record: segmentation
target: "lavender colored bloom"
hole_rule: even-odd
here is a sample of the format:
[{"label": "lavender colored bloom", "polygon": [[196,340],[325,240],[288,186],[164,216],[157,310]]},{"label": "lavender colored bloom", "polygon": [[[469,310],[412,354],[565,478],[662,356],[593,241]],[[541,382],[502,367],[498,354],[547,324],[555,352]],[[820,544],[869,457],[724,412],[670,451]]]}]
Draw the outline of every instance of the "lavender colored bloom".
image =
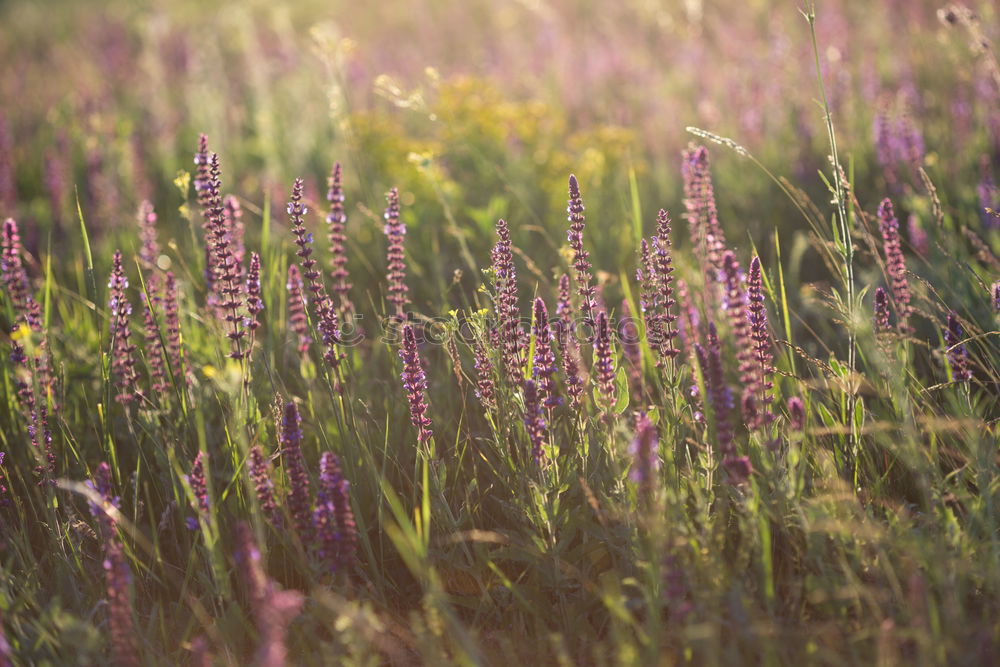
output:
[{"label": "lavender colored bloom", "polygon": [[4,221],[0,237],[0,278],[3,282],[8,299],[12,305],[16,317],[23,320],[26,315],[28,298],[30,291],[27,273],[23,266],[21,257],[22,247],[17,225],[13,218],[8,218]]},{"label": "lavender colored bloom", "polygon": [[303,283],[298,266],[294,264],[289,264],[286,285],[288,296],[288,316],[290,328],[298,335],[298,351],[303,354],[307,352],[312,341],[309,331],[309,325],[302,293]]},{"label": "lavender colored bloom", "polygon": [[696,257],[708,276],[713,277],[720,274],[722,270],[722,256],[726,246],[726,240],[718,220],[717,210],[709,163],[709,154],[705,147],[692,144],[683,154],[682,171],[684,186],[685,217],[688,223]]},{"label": "lavender colored bloom", "polygon": [[594,370],[604,410],[610,411],[614,406],[617,400],[615,381],[615,367],[611,342],[610,327],[606,311],[598,311],[596,326],[594,348]]},{"label": "lavender colored bloom", "polygon": [[753,397],[758,411],[756,419],[746,423],[752,428],[767,427],[775,418],[771,408],[774,370],[772,359],[770,334],[768,328],[767,312],[764,304],[762,275],[759,257],[755,256],[751,261],[748,278],[746,316],[750,328],[751,350],[751,363],[750,374],[753,380],[746,385],[745,394]]},{"label": "lavender colored bloom", "polygon": [[312,535],[311,529],[309,481],[304,458],[301,447],[302,435],[299,412],[294,402],[285,402],[280,428],[280,445],[282,462],[287,476],[288,487],[287,492],[287,503],[297,534],[304,544],[310,542]]},{"label": "lavender colored bloom", "polygon": [[570,406],[575,410],[579,410],[583,400],[584,383],[580,371],[580,346],[575,334],[573,318],[573,311],[570,298],[570,284],[568,274],[562,274],[559,283],[559,297],[557,303],[557,319],[558,325],[556,339],[563,370],[565,375],[566,391],[569,398]]},{"label": "lavender colored bloom", "polygon": [[251,480],[254,486],[256,496],[262,512],[272,524],[276,526],[280,525],[280,516],[275,497],[274,485],[271,475],[270,467],[264,455],[261,445],[257,444],[250,448],[247,464]]},{"label": "lavender colored bloom", "polygon": [[534,318],[533,329],[534,341],[533,378],[538,384],[539,393],[542,399],[543,405],[550,408],[560,405],[562,401],[557,394],[554,376],[557,370],[555,355],[552,348],[552,340],[547,311],[542,298],[536,298],[534,304]]},{"label": "lavender colored bloom", "polygon": [[681,304],[678,331],[682,344],[687,346],[690,354],[694,344],[700,342],[700,315],[693,302],[687,283],[682,280],[677,280],[677,287],[678,298]]},{"label": "lavender colored bloom", "polygon": [[929,249],[929,238],[927,232],[922,228],[916,215],[911,213],[908,219],[907,228],[909,241],[916,253],[922,256],[927,256]]},{"label": "lavender colored bloom", "polygon": [[886,271],[891,281],[892,295],[894,300],[901,331],[909,331],[906,321],[912,310],[909,304],[911,296],[906,275],[906,268],[899,237],[898,222],[894,214],[891,201],[887,198],[881,202],[878,212],[886,259]]},{"label": "lavender colored bloom", "polygon": [[107,605],[108,620],[114,664],[125,666],[140,665],[139,659],[133,642],[136,635],[133,619],[132,603],[129,593],[132,574],[125,557],[123,546],[119,540],[112,538],[107,541],[105,548],[105,557],[103,564],[106,575]]},{"label": "lavender colored bloom", "polygon": [[496,409],[495,387],[493,375],[494,369],[485,346],[477,340],[473,342],[474,364],[477,375],[477,381],[476,396],[487,411]]},{"label": "lavender colored bloom", "polygon": [[[321,281],[321,273],[316,267],[317,262],[312,257],[312,235],[306,233],[303,223],[303,216],[308,211],[302,203],[303,189],[303,179],[297,179],[294,184],[291,200],[288,205],[288,212],[291,218],[296,239],[295,243],[299,248],[297,252],[310,295],[309,301],[324,348],[324,359],[331,368],[336,369],[344,355],[337,348],[340,338],[340,327],[336,311]],[[298,325],[306,330],[308,326],[304,314]],[[306,348],[299,347],[302,352],[309,348],[300,331],[300,339]]]},{"label": "lavender colored bloom", "polygon": [[94,471],[94,478],[85,483],[97,494],[101,507],[91,503],[90,510],[98,522],[104,545],[104,567],[106,574],[107,608],[112,648],[116,664],[131,665],[139,664],[133,641],[135,634],[132,617],[132,607],[129,591],[131,583],[131,573],[126,560],[122,545],[117,535],[116,523],[110,511],[118,508],[119,500],[112,495],[111,470],[106,462],[102,462]]},{"label": "lavender colored bloom", "polygon": [[504,372],[509,382],[514,385],[518,384],[522,375],[522,353],[520,347],[522,332],[520,326],[520,314],[518,304],[518,289],[516,272],[513,260],[512,245],[508,226],[505,220],[499,219],[496,226],[497,242],[491,253],[495,280],[496,299],[495,309],[498,322],[500,343],[502,347],[502,359]]},{"label": "lavender colored bloom", "polygon": [[160,253],[157,241],[156,223],[157,217],[152,203],[148,200],[143,200],[139,206],[137,215],[140,240],[140,258],[143,268],[149,272],[153,271]]},{"label": "lavender colored bloom", "polygon": [[238,360],[244,357],[242,338],[247,334],[242,325],[244,319],[240,314],[242,303],[242,283],[236,258],[233,252],[230,234],[225,221],[225,208],[222,202],[219,159],[217,153],[212,153],[210,160],[209,182],[207,190],[209,205],[207,211],[208,233],[213,259],[214,278],[213,285],[218,301],[214,304],[219,315],[229,326],[230,330],[227,334],[231,347],[228,357]]},{"label": "lavender colored bloom", "polygon": [[209,511],[209,505],[207,479],[207,453],[199,451],[195,458],[188,476],[188,481],[195,499],[195,505],[194,509],[203,515]]},{"label": "lavender colored bloom", "polygon": [[356,528],[349,497],[350,485],[341,472],[340,463],[336,455],[331,452],[326,452],[321,456],[316,508],[314,512],[314,526],[318,540],[321,556],[326,564],[334,571],[346,568],[353,562],[356,545]]},{"label": "lavender colored bloom", "polygon": [[963,328],[955,311],[950,311],[948,315],[947,324],[944,334],[945,343],[947,347],[946,352],[949,365],[951,369],[953,381],[960,382],[969,381],[972,377],[968,351],[962,340],[964,335]]},{"label": "lavender colored bloom", "polygon": [[658,365],[662,365],[665,359],[674,359],[679,352],[675,347],[674,340],[678,334],[674,326],[677,316],[674,310],[676,302],[673,296],[673,271],[671,251],[671,221],[665,209],[660,209],[657,218],[657,233],[651,240],[652,251],[649,267],[655,277],[654,282],[655,287],[653,301],[656,310],[657,330],[659,338],[656,350],[658,354]]},{"label": "lavender colored bloom", "polygon": [[569,197],[567,209],[569,223],[568,240],[574,255],[573,260],[576,278],[577,290],[581,300],[581,312],[584,317],[584,322],[592,325],[595,321],[595,311],[596,307],[595,288],[591,283],[591,264],[588,251],[584,249],[585,210],[577,179],[572,173],[569,177]]},{"label": "lavender colored bloom", "polygon": [[403,369],[401,375],[402,383],[407,395],[412,424],[418,429],[418,442],[422,443],[428,441],[434,433],[430,428],[433,424],[426,413],[428,408],[426,400],[427,382],[417,347],[416,339],[411,325],[405,324],[403,328],[403,343],[399,354],[403,362]]},{"label": "lavender colored bloom", "polygon": [[745,457],[738,456],[730,417],[733,407],[733,399],[731,391],[725,381],[722,363],[720,344],[714,323],[709,321],[706,348],[696,343],[695,348],[705,381],[709,400],[714,413],[717,450],[722,458],[722,465],[727,472],[730,483],[737,485],[747,480],[752,469],[749,460]]},{"label": "lavender colored bloom", "polygon": [[129,284],[123,268],[121,252],[116,250],[113,261],[113,269],[109,283],[110,296],[108,304],[111,315],[111,337],[112,341],[111,360],[111,369],[118,392],[114,399],[122,403],[130,403],[140,399],[142,395],[139,389],[135,355],[136,345],[130,342],[131,333],[129,322],[132,312],[132,307],[125,293]]},{"label": "lavender colored bloom", "polygon": [[329,203],[329,212],[326,218],[331,256],[332,269],[330,275],[333,282],[332,290],[337,296],[339,300],[339,316],[343,319],[346,315],[354,310],[354,306],[349,297],[349,293],[352,285],[349,281],[349,273],[347,269],[347,262],[345,226],[347,221],[344,205],[345,198],[342,183],[342,168],[338,161],[333,167],[328,182],[327,199]]},{"label": "lavender colored bloom", "polygon": [[639,486],[639,496],[646,504],[652,499],[655,481],[655,472],[659,468],[658,447],[658,436],[656,427],[643,411],[636,416],[635,433],[629,449],[632,459],[632,464],[629,478]]},{"label": "lavender colored bloom", "polygon": [[896,170],[896,157],[894,147],[894,134],[887,103],[883,101],[879,106],[873,120],[873,129],[877,160],[882,169],[888,184],[893,187],[897,181]]},{"label": "lavender colored bloom", "polygon": [[806,416],[804,403],[800,397],[794,396],[789,398],[787,404],[789,419],[789,426],[793,431],[800,432],[805,429]]},{"label": "lavender colored bloom", "polygon": [[874,301],[874,327],[876,333],[884,333],[890,331],[890,323],[889,300],[888,294],[885,289],[880,286],[875,290]]},{"label": "lavender colored bloom", "polygon": [[387,238],[387,269],[388,293],[386,299],[393,307],[395,311],[394,316],[399,322],[406,319],[404,310],[406,305],[410,303],[406,281],[406,267],[404,249],[406,226],[400,219],[400,212],[398,190],[394,186],[387,195],[387,208],[384,214],[385,223],[384,232]]},{"label": "lavender colored bloom", "polygon": [[992,301],[995,312],[1000,313],[1000,279],[993,284],[992,289]]},{"label": "lavender colored bloom", "polygon": [[537,465],[541,465],[544,457],[543,446],[547,438],[547,427],[535,380],[526,379],[523,384],[524,414],[524,422],[532,447],[532,455]]},{"label": "lavender colored bloom", "polygon": [[258,253],[252,251],[250,259],[246,283],[246,303],[248,314],[247,328],[250,329],[252,337],[254,331],[260,327],[259,316],[263,312],[265,308],[262,298],[261,273],[261,261]]},{"label": "lavender colored bloom", "polygon": [[259,637],[259,643],[253,664],[269,667],[280,667],[286,664],[287,657],[286,639],[289,624],[299,613],[304,602],[304,596],[296,590],[280,590],[275,582],[267,576],[261,563],[261,554],[255,542],[251,528],[243,521],[236,526],[236,542],[235,559],[240,577],[246,588],[250,601],[251,611]]}]

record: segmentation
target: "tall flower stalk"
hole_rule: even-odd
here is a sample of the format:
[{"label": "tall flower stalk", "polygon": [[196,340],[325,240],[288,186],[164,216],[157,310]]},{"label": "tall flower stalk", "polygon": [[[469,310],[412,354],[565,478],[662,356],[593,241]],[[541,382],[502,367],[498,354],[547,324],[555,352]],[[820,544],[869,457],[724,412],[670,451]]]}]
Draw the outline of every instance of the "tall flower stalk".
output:
[{"label": "tall flower stalk", "polygon": [[499,339],[502,351],[502,359],[505,376],[512,386],[519,385],[522,374],[521,329],[516,269],[513,260],[512,244],[508,226],[504,219],[499,219],[496,226],[497,241],[491,253],[494,273],[496,298],[495,307]]},{"label": "tall flower stalk", "polygon": [[244,357],[243,340],[246,334],[241,313],[243,302],[243,287],[236,258],[232,248],[231,237],[225,221],[225,210],[221,193],[221,173],[218,154],[212,153],[210,160],[209,179],[207,188],[209,237],[214,270],[213,283],[219,300],[216,306],[221,319],[227,323],[229,330],[226,334],[231,346],[229,358],[240,361]]},{"label": "tall flower stalk", "polygon": [[745,385],[744,396],[751,396],[755,404],[753,410],[744,409],[744,416],[749,412],[755,417],[746,424],[751,428],[761,428],[769,426],[775,418],[772,406],[773,397],[770,391],[774,388],[773,377],[775,372],[771,350],[772,345],[764,301],[762,271],[759,257],[755,256],[751,261],[747,283],[747,294],[746,317],[749,324],[752,347],[751,363],[749,370],[751,381]]},{"label": "tall flower stalk", "polygon": [[345,229],[347,218],[344,206],[345,197],[342,182],[342,165],[338,162],[333,165],[328,181],[327,201],[329,202],[329,209],[326,219],[332,266],[330,276],[333,282],[331,289],[338,299],[338,314],[342,320],[354,311],[354,306],[349,297],[351,286],[347,265],[346,238]]},{"label": "tall flower stalk", "polygon": [[577,178],[572,173],[569,177],[569,196],[567,208],[569,227],[567,236],[573,255],[573,266],[575,270],[577,289],[580,299],[580,309],[586,324],[594,325],[596,318],[595,314],[596,306],[596,287],[592,284],[591,265],[588,251],[584,248],[585,210]]},{"label": "tall flower stalk", "polygon": [[709,322],[706,345],[695,344],[695,348],[706,386],[708,397],[714,416],[716,446],[721,459],[722,466],[727,472],[729,482],[735,485],[745,482],[753,471],[749,458],[738,456],[730,416],[734,406],[732,393],[725,380],[720,345],[714,322]]},{"label": "tall flower stalk", "polygon": [[353,562],[357,538],[354,517],[350,504],[350,484],[343,475],[338,457],[333,452],[326,452],[321,456],[316,506],[313,516],[315,529],[321,556],[329,568],[334,571],[345,569]]},{"label": "tall flower stalk", "polygon": [[547,310],[541,297],[534,300],[533,317],[534,353],[532,375],[538,386],[539,394],[545,407],[549,408],[561,405],[561,400],[557,394],[555,379],[555,374],[557,370],[555,355],[552,346],[552,339]]},{"label": "tall flower stalk", "polygon": [[893,300],[897,315],[900,332],[909,332],[908,318],[912,311],[910,304],[911,295],[906,274],[906,268],[901,246],[899,231],[899,225],[894,213],[891,201],[887,198],[881,202],[878,211],[879,225],[882,236],[886,263],[886,271],[889,277]]},{"label": "tall flower stalk", "polygon": [[414,427],[418,428],[418,442],[423,443],[429,441],[433,434],[431,429],[432,423],[427,414],[428,408],[426,400],[427,384],[426,377],[417,347],[417,343],[413,329],[410,324],[405,324],[403,328],[403,342],[399,354],[403,362],[403,369],[401,375],[402,384],[407,394],[411,421]]},{"label": "tall flower stalk", "polygon": [[289,400],[284,406],[280,426],[280,439],[281,457],[287,480],[287,503],[293,524],[300,539],[305,544],[311,541],[312,527],[310,504],[309,480],[301,447],[302,436],[300,415],[295,403]]},{"label": "tall flower stalk", "polygon": [[111,370],[118,392],[115,397],[118,402],[127,404],[139,400],[142,396],[138,384],[138,377],[136,369],[136,345],[131,342],[131,331],[129,322],[132,312],[132,307],[126,293],[129,283],[124,271],[121,252],[116,250],[113,260],[113,268],[109,282],[110,295],[108,304],[111,317]]},{"label": "tall flower stalk", "polygon": [[399,196],[397,188],[393,187],[387,195],[387,207],[384,214],[384,232],[387,239],[387,269],[388,293],[386,299],[391,305],[394,311],[394,317],[398,322],[406,321],[405,306],[410,303],[406,281],[406,268],[404,246],[406,231],[406,227],[400,218]]},{"label": "tall flower stalk", "polygon": [[615,365],[612,347],[610,325],[606,311],[600,310],[597,315],[594,344],[594,371],[601,403],[604,410],[608,415],[615,405],[617,400],[615,381]]}]

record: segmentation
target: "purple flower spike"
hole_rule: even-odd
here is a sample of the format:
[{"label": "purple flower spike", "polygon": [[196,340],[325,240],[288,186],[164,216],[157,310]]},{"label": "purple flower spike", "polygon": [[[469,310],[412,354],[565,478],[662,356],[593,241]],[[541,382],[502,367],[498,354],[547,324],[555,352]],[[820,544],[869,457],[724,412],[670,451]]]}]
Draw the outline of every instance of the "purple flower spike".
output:
[{"label": "purple flower spike", "polygon": [[22,249],[17,223],[11,217],[4,221],[0,237],[0,277],[4,285],[7,297],[12,305],[16,317],[23,321],[27,314],[27,307],[30,291],[28,276],[23,266],[21,257]]},{"label": "purple flower spike", "polygon": [[349,273],[347,269],[346,237],[345,230],[347,219],[344,207],[345,198],[342,183],[342,169],[339,162],[334,164],[328,179],[327,199],[329,203],[329,210],[326,220],[328,227],[328,237],[330,248],[332,269],[329,275],[333,281],[332,291],[336,294],[339,300],[338,309],[341,320],[354,310],[354,306],[349,297],[349,293],[352,285],[349,281]]},{"label": "purple flower spike", "polygon": [[299,613],[304,602],[304,596],[296,590],[280,590],[275,582],[266,575],[261,562],[261,555],[248,524],[241,522],[236,526],[236,544],[235,559],[240,577],[247,591],[256,628],[260,638],[253,664],[265,666],[281,666],[287,663],[287,652],[286,639],[289,625]]},{"label": "purple flower spike", "polygon": [[874,301],[874,326],[876,334],[890,331],[889,296],[885,289],[880,286],[875,290]]},{"label": "purple flower spike", "polygon": [[209,509],[209,504],[207,482],[207,473],[206,469],[208,456],[205,452],[199,451],[194,460],[188,479],[189,484],[195,497],[196,505],[195,509],[201,513],[207,513]]},{"label": "purple flower spike", "polygon": [[524,422],[532,447],[532,455],[537,465],[541,465],[544,457],[543,447],[547,438],[547,428],[536,384],[532,379],[526,379],[523,384],[524,410]]},{"label": "purple flower spike", "polygon": [[947,347],[946,352],[949,364],[951,368],[953,380],[957,382],[966,382],[972,378],[968,350],[962,341],[964,334],[962,326],[955,311],[950,311],[948,316],[947,325],[944,334],[945,343]]},{"label": "purple flower spike", "polygon": [[750,470],[750,460],[739,457],[736,449],[733,430],[730,420],[730,415],[733,409],[733,399],[731,391],[725,381],[719,341],[714,322],[709,322],[706,348],[696,343],[695,348],[705,381],[709,400],[714,413],[717,449],[722,461],[723,468],[727,470],[729,482],[735,486],[748,480]]},{"label": "purple flower spike", "polygon": [[557,395],[555,381],[555,374],[557,370],[555,355],[552,348],[551,332],[546,308],[541,298],[536,298],[534,304],[534,316],[533,333],[535,340],[535,351],[533,363],[533,378],[538,384],[539,392],[544,406],[549,408],[561,405],[562,401]]},{"label": "purple flower spike", "polygon": [[406,305],[410,303],[406,281],[406,268],[404,246],[406,231],[406,226],[400,219],[400,211],[398,191],[394,186],[387,195],[387,208],[384,214],[385,225],[384,232],[387,238],[387,268],[388,294],[386,299],[394,308],[394,315],[398,321],[406,320],[405,311]]},{"label": "purple flower spike", "polygon": [[610,327],[606,311],[598,311],[594,347],[594,370],[604,409],[609,412],[614,406],[617,400],[615,381],[615,367],[611,342]]},{"label": "purple flower spike", "polygon": [[639,486],[639,494],[643,501],[648,503],[652,498],[655,484],[655,474],[659,467],[658,448],[658,436],[656,427],[644,412],[639,412],[636,418],[635,433],[629,452],[632,457],[632,464],[629,477]]},{"label": "purple flower spike", "polygon": [[789,398],[787,404],[789,419],[789,425],[792,430],[798,432],[803,431],[805,427],[806,417],[804,402],[800,397],[794,396]]},{"label": "purple flower spike", "polygon": [[290,263],[288,270],[286,287],[288,292],[288,316],[290,328],[298,335],[298,350],[302,355],[307,352],[312,341],[309,331],[308,319],[302,294],[303,283],[298,266]]},{"label": "purple flower spike", "polygon": [[346,568],[353,562],[357,539],[355,522],[349,499],[350,484],[343,476],[337,456],[331,452],[326,452],[321,456],[316,508],[314,512],[314,526],[319,544],[321,556],[326,564],[334,571]]},{"label": "purple flower spike", "polygon": [[285,403],[280,428],[280,444],[282,461],[287,477],[287,504],[298,536],[304,544],[309,544],[312,536],[312,525],[310,513],[310,505],[309,480],[301,447],[302,435],[299,412],[295,403],[291,401]]},{"label": "purple flower spike", "polygon": [[261,261],[258,253],[252,252],[251,254],[246,283],[246,291],[247,297],[246,301],[248,314],[247,328],[252,332],[260,327],[259,316],[265,308],[262,298],[261,273]]},{"label": "purple flower spike", "polygon": [[898,318],[900,331],[905,332],[910,330],[906,322],[912,310],[910,305],[911,296],[906,275],[906,267],[901,248],[899,233],[899,225],[894,213],[891,201],[887,198],[881,202],[878,212],[880,230],[883,238],[886,263],[886,271],[890,279],[893,299]]},{"label": "purple flower spike", "polygon": [[751,261],[748,278],[746,316],[750,328],[751,350],[751,365],[750,370],[751,382],[747,383],[745,393],[752,396],[757,408],[756,418],[747,422],[748,427],[759,428],[768,426],[776,418],[771,408],[774,370],[771,351],[771,342],[766,309],[764,304],[762,275],[759,257],[755,256]]},{"label": "purple flower spike", "polygon": [[508,381],[513,385],[519,384],[522,373],[522,362],[521,339],[523,335],[520,322],[520,313],[518,305],[518,288],[516,271],[513,260],[512,244],[507,222],[501,218],[496,224],[497,242],[491,253],[495,279],[496,301],[494,305],[498,322],[500,343],[502,350],[503,370]]},{"label": "purple flower spike", "polygon": [[132,307],[125,293],[129,283],[123,269],[121,252],[116,250],[113,261],[113,268],[109,284],[110,295],[108,304],[111,315],[111,336],[112,340],[111,363],[112,374],[119,393],[114,397],[119,403],[129,403],[139,400],[142,396],[138,386],[138,376],[135,368],[136,362],[135,356],[136,346],[130,342],[131,333],[129,322],[132,312]]},{"label": "purple flower spike", "polygon": [[271,475],[270,467],[264,454],[261,445],[257,444],[250,448],[247,465],[252,483],[253,482],[256,496],[261,509],[267,519],[275,526],[280,525],[280,516],[275,497],[274,485]]},{"label": "purple flower spike", "polygon": [[[312,234],[308,234],[304,228],[303,219],[307,209],[302,202],[303,196],[303,179],[296,179],[288,207],[298,248],[296,254],[300,259],[300,264],[309,294],[309,302],[324,349],[323,359],[335,371],[344,356],[336,345],[340,342],[340,325],[336,310],[321,281],[320,271],[316,268],[317,262],[312,256]],[[296,321],[292,323],[300,337],[300,352],[305,352],[311,339],[308,334],[308,326],[303,308],[302,316],[296,315]],[[292,284],[291,266],[288,283]],[[340,390],[339,380],[335,380],[337,384],[336,389]]]},{"label": "purple flower spike", "polygon": [[916,215],[911,213],[908,219],[907,228],[909,241],[916,253],[922,256],[927,256],[929,249],[929,238],[927,232],[922,228]]},{"label": "purple flower spike", "polygon": [[474,365],[477,373],[477,384],[476,395],[485,409],[490,410],[496,409],[495,387],[493,375],[494,369],[485,346],[477,339],[473,344],[474,355],[475,359]]},{"label": "purple flower spike", "polygon": [[569,179],[569,197],[567,209],[569,223],[568,240],[574,254],[573,263],[576,274],[577,289],[581,302],[581,312],[584,317],[584,323],[593,325],[595,321],[596,299],[596,288],[591,283],[591,264],[588,251],[584,249],[585,210],[578,182],[575,175],[570,174]]},{"label": "purple flower spike", "polygon": [[584,382],[580,373],[580,346],[575,334],[575,328],[573,318],[573,311],[570,298],[570,283],[568,274],[562,274],[559,283],[559,294],[557,305],[558,326],[556,335],[557,345],[565,376],[566,389],[570,405],[575,410],[579,410],[583,400]]},{"label": "purple flower spike", "polygon": [[246,334],[243,324],[244,320],[240,313],[243,302],[243,285],[240,277],[241,271],[232,247],[231,235],[226,223],[225,210],[221,193],[221,172],[218,154],[212,153],[210,160],[209,182],[207,190],[209,201],[207,212],[208,225],[207,240],[211,252],[212,286],[215,300],[212,304],[220,318],[227,324],[229,330],[226,335],[230,342],[230,358],[240,361],[244,356],[242,340]]},{"label": "purple flower spike", "polygon": [[659,339],[656,351],[658,355],[658,365],[662,366],[665,360],[675,358],[679,352],[676,348],[674,340],[678,334],[675,325],[677,318],[675,310],[676,301],[673,296],[673,271],[671,251],[671,222],[666,210],[660,209],[657,218],[657,234],[651,239],[652,253],[650,259],[650,269],[654,276],[655,289],[653,303],[656,309],[657,330]]},{"label": "purple flower spike", "polygon": [[992,301],[993,307],[995,312],[1000,313],[1000,279],[993,284],[992,289]]},{"label": "purple flower spike", "polygon": [[722,272],[722,258],[727,243],[719,222],[709,164],[709,155],[706,148],[692,144],[683,154],[682,171],[684,186],[685,219],[687,220],[696,256],[710,278],[714,278]]},{"label": "purple flower spike", "polygon": [[411,421],[418,430],[418,442],[422,443],[428,441],[434,433],[430,428],[432,423],[427,414],[428,407],[426,402],[427,380],[417,348],[416,339],[411,325],[407,324],[403,328],[403,343],[399,354],[403,362],[403,370],[401,376],[403,386],[406,391],[410,410]]},{"label": "purple flower spike", "polygon": [[750,335],[750,327],[746,314],[746,294],[743,288],[743,274],[733,252],[726,250],[722,258],[725,293],[724,306],[728,315],[736,349],[736,354],[739,365],[740,381],[744,386],[749,385],[752,381],[753,359],[753,353]]}]

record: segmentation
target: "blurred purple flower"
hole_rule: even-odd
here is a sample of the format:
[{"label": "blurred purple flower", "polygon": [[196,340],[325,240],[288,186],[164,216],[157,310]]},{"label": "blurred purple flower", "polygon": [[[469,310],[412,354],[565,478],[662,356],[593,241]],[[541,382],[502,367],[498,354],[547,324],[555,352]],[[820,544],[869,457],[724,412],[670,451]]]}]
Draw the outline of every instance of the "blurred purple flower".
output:
[{"label": "blurred purple flower", "polygon": [[948,315],[947,324],[944,334],[945,343],[947,347],[946,351],[948,362],[951,368],[953,381],[964,382],[972,378],[969,356],[966,346],[962,341],[964,336],[963,328],[955,311],[950,311]]},{"label": "blurred purple flower", "polygon": [[295,403],[289,400],[284,406],[280,427],[280,443],[281,459],[287,478],[287,504],[298,536],[304,544],[310,543],[312,538],[310,508],[309,480],[301,447],[302,435],[299,412]]},{"label": "blurred purple flower", "polygon": [[533,379],[525,379],[523,385],[524,413],[524,422],[532,447],[532,455],[537,465],[541,465],[544,457],[543,447],[547,436],[547,428],[536,384]]},{"label": "blurred purple flower", "polygon": [[298,350],[302,355],[307,352],[312,341],[309,331],[309,325],[302,293],[303,283],[298,265],[290,264],[288,268],[286,287],[288,294],[288,320],[291,328],[298,336]]},{"label": "blurred purple flower", "polygon": [[874,296],[874,328],[876,333],[884,333],[890,331],[890,323],[889,300],[888,294],[885,289],[880,286],[876,288]]},{"label": "blurred purple flower", "polygon": [[635,433],[629,449],[632,460],[630,475],[630,479],[639,485],[639,495],[646,503],[652,499],[655,481],[655,474],[659,467],[658,448],[658,436],[656,427],[644,412],[639,412],[636,417]]},{"label": "blurred purple flower", "polygon": [[320,459],[320,472],[317,493],[316,507],[314,511],[314,525],[321,555],[327,565],[334,571],[346,568],[353,562],[357,539],[355,522],[349,499],[350,484],[343,476],[337,456],[331,452],[325,452]]}]

